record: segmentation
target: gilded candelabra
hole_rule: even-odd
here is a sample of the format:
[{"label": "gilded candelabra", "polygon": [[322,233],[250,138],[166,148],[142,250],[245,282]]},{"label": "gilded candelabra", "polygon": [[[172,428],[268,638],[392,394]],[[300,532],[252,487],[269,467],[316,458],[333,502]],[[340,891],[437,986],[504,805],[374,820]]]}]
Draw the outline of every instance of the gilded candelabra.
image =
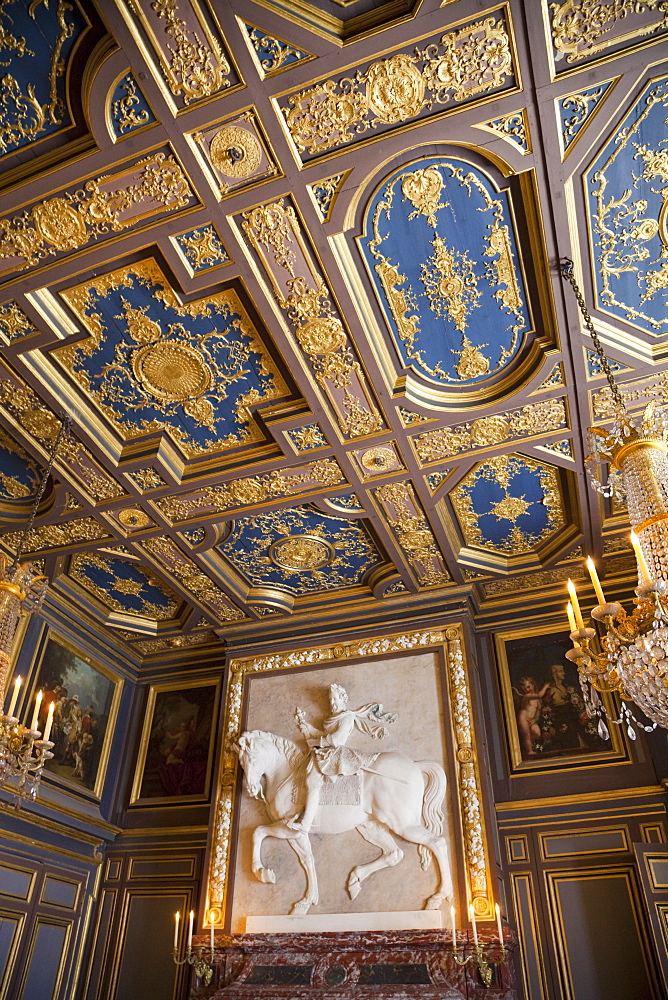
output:
[{"label": "gilded candelabra", "polygon": [[[587,460],[593,487],[606,496],[626,497],[632,529],[631,536],[639,573],[632,614],[628,615],[619,603],[606,601],[593,562],[587,563],[598,601],[590,616],[603,626],[606,634],[601,638],[602,654],[593,648],[596,629],[585,627],[573,585],[569,580],[571,638],[575,647],[566,654],[578,666],[590,714],[599,717],[599,735],[608,737],[598,692],[618,692],[623,700],[620,722],[625,721],[630,737],[634,737],[632,722],[638,723],[625,702],[633,700],[654,723],[668,729],[668,598],[666,584],[668,560],[668,407],[668,379],[640,393],[651,399],[640,416],[630,414],[613,375],[574,275],[572,261],[565,259],[561,263],[562,275],[571,285],[609,385],[609,395],[603,401],[613,422],[609,429],[594,427],[589,430],[591,452]],[[607,481],[600,476],[600,466],[608,466]]]},{"label": "gilded candelabra", "polygon": [[[488,961],[484,954],[482,945],[476,942],[473,946],[473,949],[468,955],[464,949],[461,957],[459,957],[456,944],[453,941],[452,954],[453,959],[458,966],[464,966],[470,962],[477,967],[481,979],[485,987],[490,987],[492,980],[492,967]],[[505,955],[505,948],[502,944],[501,949],[502,958]]]},{"label": "gilded candelabra", "polygon": [[[23,612],[39,610],[45,594],[48,581],[31,562],[21,561],[35,517],[59,448],[70,427],[70,417],[64,417],[34,498],[29,519],[22,533],[11,564],[6,556],[0,554],[0,705],[4,704],[7,681],[11,666],[11,652],[19,617]],[[52,756],[49,749],[54,745],[48,739],[51,727],[52,712],[51,708],[43,738],[37,726],[40,695],[30,726],[22,725],[14,714],[20,683],[18,679],[7,713],[0,716],[0,782],[13,779],[18,804],[21,799],[35,799],[44,765]]]},{"label": "gilded candelabra", "polygon": [[[179,959],[179,948],[173,948],[173,958],[175,965],[180,966],[187,964],[193,967],[196,976],[205,986],[209,985],[213,977],[214,970],[213,965],[214,954],[213,950],[200,946],[193,947],[189,944],[183,959]],[[210,952],[208,963],[203,956],[206,951]]]}]

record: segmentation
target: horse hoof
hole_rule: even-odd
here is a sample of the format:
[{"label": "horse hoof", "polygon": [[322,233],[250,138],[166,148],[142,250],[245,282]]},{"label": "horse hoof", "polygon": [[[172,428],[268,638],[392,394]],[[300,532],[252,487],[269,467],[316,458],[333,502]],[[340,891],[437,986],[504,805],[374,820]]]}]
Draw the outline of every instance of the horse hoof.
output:
[{"label": "horse hoof", "polygon": [[425,905],[425,910],[437,910],[441,908],[443,902],[444,896],[441,894],[433,894],[427,901]]},{"label": "horse hoof", "polygon": [[310,907],[311,903],[305,900],[301,900],[292,905],[291,911],[291,915],[302,915],[307,913]]},{"label": "horse hoof", "polygon": [[274,871],[271,869],[261,868],[254,871],[255,877],[260,881],[264,883],[275,883],[276,879]]},{"label": "horse hoof", "polygon": [[347,885],[347,889],[349,893],[351,899],[355,899],[358,895],[361,889],[361,883],[359,879],[356,875],[351,875],[348,881]]}]

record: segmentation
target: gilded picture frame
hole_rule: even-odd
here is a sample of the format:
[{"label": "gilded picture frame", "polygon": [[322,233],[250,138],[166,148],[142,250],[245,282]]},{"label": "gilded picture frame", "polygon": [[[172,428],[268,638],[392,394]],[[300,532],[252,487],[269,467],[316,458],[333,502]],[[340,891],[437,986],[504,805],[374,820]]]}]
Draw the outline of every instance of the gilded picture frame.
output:
[{"label": "gilded picture frame", "polygon": [[46,762],[44,772],[48,780],[97,799],[102,795],[124,681],[108,667],[48,626],[43,633],[38,645],[23,709],[25,714],[31,713],[37,692],[42,689],[43,696],[38,728],[43,732],[50,700],[56,702],[51,739],[54,743],[52,759]]},{"label": "gilded picture frame", "polygon": [[[448,748],[448,794],[453,800],[453,814],[459,818],[454,843],[458,854],[450,860],[453,874],[463,869],[467,885],[467,898],[457,903],[464,908],[470,898],[479,920],[494,919],[493,881],[472,711],[471,694],[463,630],[461,623],[446,628],[405,633],[338,644],[302,648],[245,659],[232,659],[229,666],[226,690],[221,754],[217,779],[216,800],[208,861],[208,887],[204,913],[220,928],[230,929],[233,919],[233,902],[237,897],[235,884],[239,846],[238,837],[245,792],[235,743],[248,727],[266,729],[253,724],[253,711],[249,717],[249,691],[254,680],[279,679],[282,673],[290,674],[282,684],[282,698],[292,682],[306,684],[304,691],[317,691],[322,701],[322,677],[329,684],[337,666],[355,669],[372,666],[379,671],[388,660],[414,654],[433,653],[440,665],[442,698],[437,707]],[[386,697],[374,682],[368,684],[368,696],[375,698]],[[387,704],[384,710],[393,710],[394,706]]]},{"label": "gilded picture frame", "polygon": [[208,678],[187,683],[179,682],[152,685],[149,689],[137,761],[130,797],[130,806],[175,806],[209,801],[214,748],[214,731],[218,713],[221,682]]},{"label": "gilded picture frame", "polygon": [[[619,726],[608,724],[609,740],[602,740],[598,732],[598,720],[587,717],[579,682],[577,667],[563,655],[572,647],[567,626],[563,627],[548,624],[520,628],[496,633],[494,639],[505,726],[507,747],[511,772],[571,770],[573,766],[627,762],[629,758]],[[616,716],[609,695],[601,695],[604,705]]]}]

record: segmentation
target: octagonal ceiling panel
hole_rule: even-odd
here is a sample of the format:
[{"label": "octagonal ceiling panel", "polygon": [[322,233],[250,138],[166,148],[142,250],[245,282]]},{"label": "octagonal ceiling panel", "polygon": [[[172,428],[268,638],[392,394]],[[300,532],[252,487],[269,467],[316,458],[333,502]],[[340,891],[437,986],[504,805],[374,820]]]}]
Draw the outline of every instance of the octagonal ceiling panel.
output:
[{"label": "octagonal ceiling panel", "polygon": [[[181,301],[152,257],[63,291],[61,295],[88,331],[88,336],[52,350],[34,362],[44,371],[55,363],[76,384],[80,409],[94,437],[96,421],[89,400],[105,418],[106,423],[125,443],[162,431],[177,444],[186,457],[196,459],[265,440],[249,407],[289,397],[288,389],[236,291],[231,288],[187,304]],[[64,395],[72,391],[62,383]]]},{"label": "octagonal ceiling panel", "polygon": [[386,561],[361,520],[327,514],[313,506],[309,505],[235,520],[228,537],[217,549],[252,587],[273,587],[297,597],[360,586],[370,570]]}]

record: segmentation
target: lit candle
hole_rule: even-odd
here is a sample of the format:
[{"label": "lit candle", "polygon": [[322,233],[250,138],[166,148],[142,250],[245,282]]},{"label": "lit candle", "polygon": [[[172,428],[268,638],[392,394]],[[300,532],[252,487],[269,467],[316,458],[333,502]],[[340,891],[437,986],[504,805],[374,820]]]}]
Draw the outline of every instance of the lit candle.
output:
[{"label": "lit candle", "polygon": [[606,602],[595,566],[591,557],[588,557],[586,562],[588,571],[594,588],[599,605],[605,604]]},{"label": "lit candle", "polygon": [[51,731],[52,727],[54,710],[55,706],[55,702],[51,701],[49,705],[45,729],[43,737],[43,741],[48,741]]},{"label": "lit candle", "polygon": [[472,925],[474,944],[477,948],[478,942],[478,938],[476,922],[473,904],[471,903],[469,906],[469,912],[470,918]]},{"label": "lit candle", "polygon": [[180,917],[180,913],[177,911],[175,915],[174,943],[174,950],[176,951],[178,948],[179,926]]},{"label": "lit candle", "polygon": [[500,943],[503,945],[504,941],[500,907],[498,903],[496,903],[495,906],[497,925]]},{"label": "lit candle", "polygon": [[630,539],[636,556],[638,567],[640,571],[641,579],[644,584],[649,584],[652,580],[647,563],[637,535],[633,529],[630,534]]},{"label": "lit candle", "polygon": [[43,696],[42,689],[37,694],[35,701],[34,711],[30,727],[30,731],[36,731],[37,727],[38,717],[40,709]]},{"label": "lit candle", "polygon": [[453,949],[456,949],[457,942],[456,937],[456,932],[455,909],[452,905],[450,909],[451,914],[452,932],[452,941]]},{"label": "lit candle", "polygon": [[210,913],[210,949],[213,955],[214,949],[214,913],[213,909]]},{"label": "lit candle", "polygon": [[584,624],[574,584],[570,578],[567,583],[567,587],[575,617],[578,629],[584,629]]},{"label": "lit candle", "polygon": [[188,950],[191,950],[192,944],[193,931],[194,917],[194,911],[191,910],[189,916],[189,924],[187,944]]},{"label": "lit candle", "polygon": [[7,715],[12,718],[17,703],[19,691],[22,683],[22,679],[19,675],[15,681],[13,690]]}]

